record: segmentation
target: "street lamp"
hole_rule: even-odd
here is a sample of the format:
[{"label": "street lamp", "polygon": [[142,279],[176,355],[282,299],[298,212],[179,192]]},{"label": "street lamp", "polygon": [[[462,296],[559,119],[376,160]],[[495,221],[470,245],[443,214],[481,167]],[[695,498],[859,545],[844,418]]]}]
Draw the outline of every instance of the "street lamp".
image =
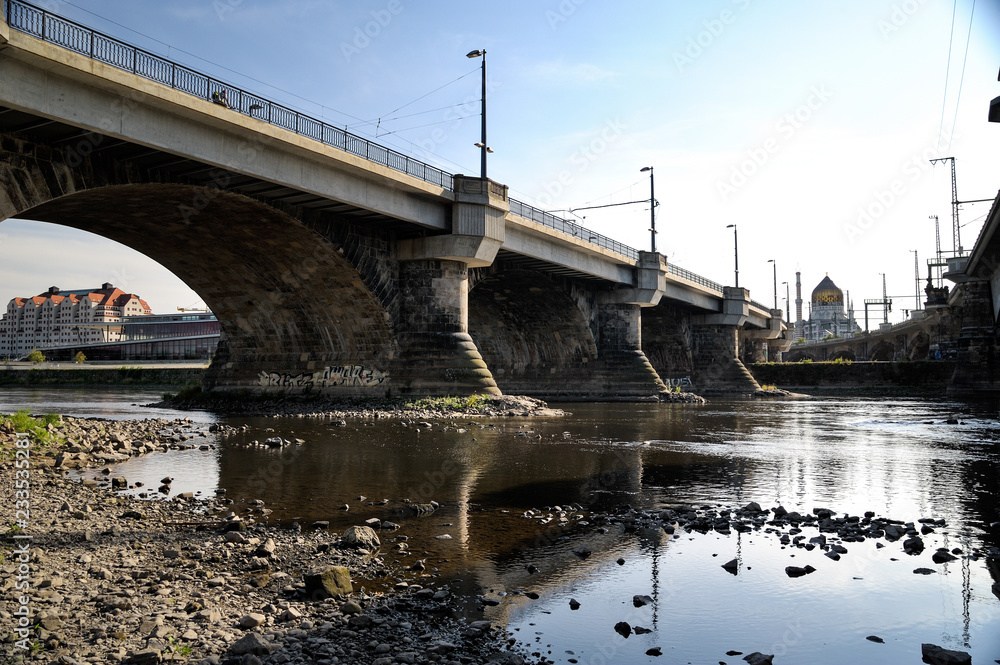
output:
[{"label": "street lamp", "polygon": [[786,304],[785,309],[786,323],[791,323],[790,318],[790,310],[789,312],[790,304],[790,291],[789,282],[786,281],[781,284],[786,286]]},{"label": "street lamp", "polygon": [[481,111],[481,142],[474,144],[481,149],[481,178],[486,181],[487,175],[487,152],[493,152],[487,145],[487,120],[486,77],[486,49],[470,51],[466,57],[471,58],[482,57],[482,88]]},{"label": "street lamp", "polygon": [[650,228],[651,238],[651,252],[656,253],[655,209],[654,186],[653,169],[652,165],[640,169],[640,172],[644,172],[648,171],[650,174],[650,204],[651,224]]},{"label": "street lamp", "polygon": [[777,309],[778,300],[777,295],[777,290],[776,267],[776,262],[773,258],[767,261],[773,264],[774,278],[774,309]]},{"label": "street lamp", "polygon": [[738,240],[737,227],[735,223],[726,226],[726,228],[733,228],[734,232],[734,246],[735,268],[735,284],[734,286],[738,288],[739,285],[738,280]]}]

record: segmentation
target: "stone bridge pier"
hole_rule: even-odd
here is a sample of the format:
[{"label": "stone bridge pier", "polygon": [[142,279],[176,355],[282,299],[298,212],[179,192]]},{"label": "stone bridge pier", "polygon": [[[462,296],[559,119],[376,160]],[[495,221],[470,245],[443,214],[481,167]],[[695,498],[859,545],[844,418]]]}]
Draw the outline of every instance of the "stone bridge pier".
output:
[{"label": "stone bridge pier", "polygon": [[693,380],[695,391],[701,393],[748,393],[760,389],[759,385],[740,360],[739,345],[740,328],[745,324],[749,314],[749,290],[738,287],[724,287],[724,297],[721,313],[692,316],[692,342]]}]

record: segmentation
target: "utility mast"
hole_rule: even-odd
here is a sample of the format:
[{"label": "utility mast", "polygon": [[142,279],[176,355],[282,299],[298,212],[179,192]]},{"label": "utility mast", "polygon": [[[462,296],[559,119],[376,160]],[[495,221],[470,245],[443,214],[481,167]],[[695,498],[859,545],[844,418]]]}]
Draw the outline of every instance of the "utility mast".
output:
[{"label": "utility mast", "polygon": [[960,237],[959,212],[959,202],[957,194],[957,185],[955,161],[955,157],[948,157],[929,160],[932,165],[941,162],[950,160],[951,164],[952,207],[953,229],[953,248],[956,256],[961,256],[963,253]]}]

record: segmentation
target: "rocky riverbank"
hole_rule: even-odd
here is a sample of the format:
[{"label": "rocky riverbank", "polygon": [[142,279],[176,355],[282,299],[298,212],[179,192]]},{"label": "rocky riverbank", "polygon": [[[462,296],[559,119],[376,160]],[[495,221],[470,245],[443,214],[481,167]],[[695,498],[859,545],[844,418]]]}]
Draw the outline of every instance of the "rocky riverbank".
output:
[{"label": "rocky riverbank", "polygon": [[[0,643],[9,662],[153,664],[163,662],[200,663],[372,663],[524,663],[522,656],[510,650],[508,634],[487,622],[461,619],[449,589],[417,565],[403,566],[385,555],[418,548],[396,524],[375,521],[333,534],[321,523],[288,529],[256,521],[268,511],[259,500],[240,508],[223,495],[201,500],[187,493],[159,502],[116,493],[96,481],[66,478],[67,468],[98,467],[153,450],[207,445],[207,433],[185,421],[101,421],[65,418],[61,425],[48,425],[44,441],[17,446],[16,432],[9,424],[0,431],[0,495],[7,497],[0,514],[7,528],[0,541],[0,591],[5,602],[0,612]],[[128,487],[128,480],[111,478],[112,486]],[[28,503],[15,507],[15,496]]]},{"label": "rocky riverbank", "polygon": [[147,406],[184,410],[201,409],[234,415],[245,415],[277,417],[354,418],[394,418],[424,420],[434,418],[482,417],[490,418],[511,417],[551,417],[567,415],[565,411],[549,408],[544,401],[530,397],[513,395],[430,398],[408,400],[370,398],[350,400],[303,396],[271,397],[210,393],[195,389],[172,395],[164,395],[164,400]]}]

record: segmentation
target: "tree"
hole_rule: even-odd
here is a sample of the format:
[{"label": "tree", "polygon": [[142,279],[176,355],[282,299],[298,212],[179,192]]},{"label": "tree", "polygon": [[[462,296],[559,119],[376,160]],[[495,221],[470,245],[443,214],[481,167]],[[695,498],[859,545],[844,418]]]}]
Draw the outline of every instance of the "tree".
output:
[{"label": "tree", "polygon": [[82,351],[78,351],[78,352],[74,357],[74,362],[78,364],[83,364],[86,360],[86,356]]},{"label": "tree", "polygon": [[31,363],[36,364],[42,363],[46,360],[45,357],[41,351],[35,348],[28,356],[27,358]]}]

